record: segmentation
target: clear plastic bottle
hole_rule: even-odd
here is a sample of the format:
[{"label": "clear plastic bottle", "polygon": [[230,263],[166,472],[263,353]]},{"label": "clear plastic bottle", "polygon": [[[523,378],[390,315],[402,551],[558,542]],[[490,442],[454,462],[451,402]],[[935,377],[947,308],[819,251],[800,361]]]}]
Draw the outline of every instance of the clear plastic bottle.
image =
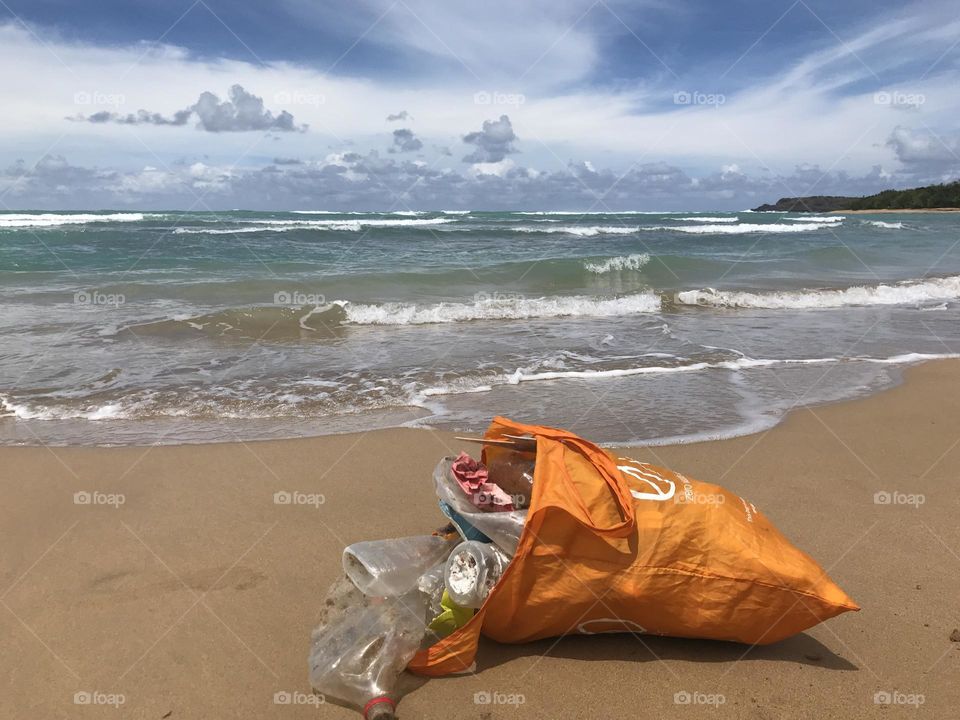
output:
[{"label": "clear plastic bottle", "polygon": [[360,591],[367,595],[379,597],[392,597],[404,594],[417,586],[418,579],[434,565],[445,560],[455,543],[439,536],[426,535],[384,540],[358,542],[343,550],[342,562],[344,571]]},{"label": "clear plastic bottle", "polygon": [[362,594],[348,578],[342,578],[329,591],[325,601],[320,624],[313,632],[309,660],[311,685],[329,701],[353,708],[363,713],[366,720],[386,720],[393,717],[396,704],[415,682],[404,669],[421,646],[429,619],[429,597],[416,588],[405,594],[388,598],[375,598]]}]

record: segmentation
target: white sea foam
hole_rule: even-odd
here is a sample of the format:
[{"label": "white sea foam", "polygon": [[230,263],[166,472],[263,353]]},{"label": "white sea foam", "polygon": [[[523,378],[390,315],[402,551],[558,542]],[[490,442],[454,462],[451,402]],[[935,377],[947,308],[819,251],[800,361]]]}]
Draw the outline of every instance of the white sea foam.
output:
[{"label": "white sea foam", "polygon": [[200,228],[178,227],[173,231],[177,234],[238,234],[264,232],[284,232],[309,229],[358,232],[366,228],[375,227],[406,227],[439,225],[456,222],[449,218],[405,218],[403,219],[366,219],[332,220],[251,220],[254,224],[235,227],[209,228]]},{"label": "white sea foam", "polygon": [[942,359],[955,359],[960,357],[960,354],[952,353],[923,353],[911,352],[885,358],[856,358],[856,359],[878,364],[905,364]]},{"label": "white sea foam", "polygon": [[79,225],[102,222],[133,222],[142,221],[145,216],[141,213],[127,213],[93,214],[89,213],[75,214],[42,213],[38,214],[0,214],[0,229],[9,228],[49,227],[67,225]]},{"label": "white sea foam", "polygon": [[174,234],[228,235],[289,230],[294,230],[294,227],[284,228],[271,228],[259,226],[243,226],[234,228],[198,228],[178,227],[173,230]]},{"label": "white sea foam", "polygon": [[762,293],[716,290],[711,288],[679,292],[674,298],[679,304],[726,308],[807,309],[812,308],[834,308],[848,306],[915,304],[960,297],[960,275],[951,277],[911,280],[896,283],[835,289],[788,291]]},{"label": "white sea foam", "polygon": [[457,302],[420,305],[402,303],[358,304],[339,302],[345,313],[347,323],[361,325],[412,325],[461,322],[476,320],[505,320],[568,317],[607,317],[659,312],[661,305],[660,296],[650,293],[642,293],[614,298],[602,298],[583,296],[563,296],[536,298],[505,296],[480,299],[472,303]]},{"label": "white sea foam", "polygon": [[100,406],[93,406],[85,408],[69,407],[55,407],[43,408],[33,407],[24,403],[17,403],[4,396],[0,395],[0,417],[8,416],[23,420],[50,420],[79,419],[96,420],[119,419],[133,416],[123,410],[119,404],[111,403]]},{"label": "white sea foam", "polygon": [[696,226],[640,226],[640,230],[672,231],[695,234],[731,234],[754,233],[790,233],[811,231],[829,227],[835,227],[835,223],[823,223],[806,222],[794,224],[772,223],[744,223],[722,224],[707,224]]},{"label": "white sea foam", "polygon": [[289,212],[294,214],[313,215],[386,215],[409,216],[417,216],[431,213],[429,211],[399,210],[395,211],[343,211],[321,210],[294,210]]},{"label": "white sea foam", "polygon": [[472,385],[466,384],[454,385],[449,385],[432,387],[421,390],[418,395],[423,398],[445,395],[480,393],[492,391],[492,386],[487,384]]},{"label": "white sea foam", "polygon": [[890,222],[875,220],[864,220],[863,223],[874,227],[889,229],[903,229],[903,222]]},{"label": "white sea foam", "polygon": [[524,372],[521,368],[508,378],[510,384],[542,380],[573,379],[598,379],[650,374],[665,374],[691,372],[709,369],[719,369],[736,370],[792,363],[813,364],[837,362],[836,358],[793,360],[755,359],[743,357],[736,360],[717,362],[702,362],[664,366],[657,365],[603,370],[579,370],[536,372]]},{"label": "white sea foam", "polygon": [[578,216],[601,215],[634,215],[663,214],[656,211],[516,211],[510,214],[536,216]]},{"label": "white sea foam", "polygon": [[437,225],[456,222],[448,218],[402,218],[398,219],[376,218],[363,218],[344,221],[336,220],[311,220],[307,221],[295,220],[251,220],[252,223],[274,227],[297,226],[326,227],[345,224],[374,227],[399,227],[433,225]]},{"label": "white sea foam", "polygon": [[832,216],[813,216],[791,217],[787,217],[783,219],[797,222],[834,223],[839,223],[845,220],[845,216]]},{"label": "white sea foam", "polygon": [[670,220],[683,221],[710,223],[733,223],[738,222],[739,218],[735,217],[728,217],[692,216],[685,216],[683,217],[671,217]]},{"label": "white sea foam", "polygon": [[594,236],[604,234],[618,234],[622,235],[636,233],[640,228],[636,227],[616,226],[546,226],[542,227],[526,226],[511,228],[512,231],[527,233],[548,233],[552,234],[559,233],[585,237]]},{"label": "white sea foam", "polygon": [[759,359],[744,357],[729,361],[713,362],[703,362],[666,366],[648,366],[603,370],[584,370],[529,372],[519,369],[506,378],[507,383],[512,384],[535,381],[573,379],[601,379],[641,375],[682,373],[716,369],[727,370],[741,370],[782,365],[807,365],[830,364],[844,362],[864,362],[889,365],[907,364],[930,360],[960,358],[960,354],[950,353],[927,354],[923,353],[907,353],[885,358],[859,357],[841,358],[835,357],[792,359]]},{"label": "white sea foam", "polygon": [[603,274],[622,271],[638,271],[650,261],[650,256],[646,253],[639,253],[626,256],[611,257],[601,261],[591,262],[584,262],[585,269],[596,274]]}]

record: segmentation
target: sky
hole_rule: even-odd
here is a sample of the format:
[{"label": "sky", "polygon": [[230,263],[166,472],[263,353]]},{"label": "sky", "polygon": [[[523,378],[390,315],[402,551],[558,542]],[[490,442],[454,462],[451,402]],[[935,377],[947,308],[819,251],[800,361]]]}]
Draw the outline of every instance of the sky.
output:
[{"label": "sky", "polygon": [[488,0],[481,2],[410,0],[277,0],[267,3],[246,0],[0,0],[0,139],[0,209],[349,210],[496,209],[593,210],[740,210],[785,196],[821,194],[858,195],[955,179],[960,175],[960,16],[953,2],[678,0]]}]

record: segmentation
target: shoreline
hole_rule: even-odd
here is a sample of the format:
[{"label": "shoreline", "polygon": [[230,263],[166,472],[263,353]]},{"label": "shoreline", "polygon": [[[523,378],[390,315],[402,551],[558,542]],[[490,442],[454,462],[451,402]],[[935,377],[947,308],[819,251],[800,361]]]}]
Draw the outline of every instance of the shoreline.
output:
[{"label": "shoreline", "polygon": [[[484,430],[485,426],[450,429],[442,426],[443,416],[433,425],[425,421],[433,416],[422,406],[409,406],[342,416],[336,419],[348,426],[342,430],[331,429],[337,423],[328,418],[279,419],[259,418],[208,421],[165,418],[90,421],[85,419],[39,420],[0,415],[0,428],[5,421],[12,425],[3,432],[0,448],[104,448],[197,447],[246,443],[302,441],[383,431],[407,429],[450,434],[475,434]],[[589,438],[604,448],[632,448],[659,447],[731,440],[766,432],[782,424],[793,410],[809,407],[814,408],[864,399],[896,387],[902,383],[904,372],[923,364],[960,358],[960,355],[938,354],[924,356],[908,353],[901,362],[889,362],[887,381],[875,387],[852,389],[850,396],[827,399],[814,399],[775,415],[743,416],[734,423],[715,430],[705,430],[684,435],[667,435],[649,438],[624,440],[605,440],[596,436]],[[121,430],[136,438],[155,434],[157,439],[151,443],[135,439],[130,442],[114,442],[97,438],[89,442],[76,443],[50,437],[35,430],[48,424],[62,426],[77,426],[67,435],[91,437],[93,429],[88,423],[117,423]],[[285,434],[297,426],[308,429],[299,434]],[[25,442],[10,442],[13,437],[23,438]],[[364,417],[370,418],[368,426],[359,420]],[[184,440],[186,434],[200,439]],[[256,432],[267,437],[255,437]],[[105,435],[112,438],[120,433]]]},{"label": "shoreline", "polygon": [[[18,717],[26,707],[43,717],[96,717],[104,711],[75,705],[75,692],[122,695],[124,716],[138,718],[317,717],[306,678],[307,647],[325,590],[338,573],[340,550],[354,541],[423,533],[443,523],[429,477],[439,457],[469,448],[445,432],[402,428],[304,439],[148,447],[0,447],[0,485],[9,501],[0,508],[7,544],[0,566],[5,589],[2,629],[8,650],[0,717]],[[951,717],[959,701],[960,644],[950,641],[960,583],[960,500],[955,488],[960,471],[960,395],[943,391],[960,381],[960,360],[939,360],[908,368],[900,385],[863,398],[796,409],[771,430],[726,440],[626,449],[624,453],[727,487],[757,504],[792,542],[812,556],[863,607],[775,645],[755,648],[716,642],[622,635],[578,637],[513,646],[482,642],[476,674],[431,681],[400,702],[405,717],[557,718],[588,714],[594,706],[583,690],[602,698],[605,716],[629,716],[641,701],[652,716],[674,716],[678,692],[723,696],[721,717],[878,717],[877,692],[919,697],[932,717]],[[475,693],[522,693],[521,706],[476,706]],[[275,504],[277,491],[324,497],[322,503]],[[74,504],[78,491],[116,501]],[[357,718],[355,713],[326,705],[324,717]],[[292,704],[275,704],[276,693],[293,694]],[[876,502],[875,493],[890,493],[891,503]],[[909,496],[922,497],[923,503],[900,503]]]}]

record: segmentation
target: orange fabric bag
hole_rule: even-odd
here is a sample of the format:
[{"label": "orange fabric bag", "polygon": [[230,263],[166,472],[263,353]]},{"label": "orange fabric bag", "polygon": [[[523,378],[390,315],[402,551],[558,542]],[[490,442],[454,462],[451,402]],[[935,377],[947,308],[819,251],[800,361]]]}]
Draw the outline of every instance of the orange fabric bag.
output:
[{"label": "orange fabric bag", "polygon": [[[781,640],[858,606],[829,578],[816,562],[785,539],[750,502],[718,486],[689,479],[678,473],[613,455],[571,433],[557,429],[519,424],[498,416],[487,430],[487,438],[526,434],[538,438],[533,491],[527,519],[514,559],[469,624],[416,655],[407,668],[422,675],[439,676],[471,669],[481,633],[502,643],[520,643],[559,635],[630,632],[764,644]],[[487,446],[483,459],[509,450]]]}]

